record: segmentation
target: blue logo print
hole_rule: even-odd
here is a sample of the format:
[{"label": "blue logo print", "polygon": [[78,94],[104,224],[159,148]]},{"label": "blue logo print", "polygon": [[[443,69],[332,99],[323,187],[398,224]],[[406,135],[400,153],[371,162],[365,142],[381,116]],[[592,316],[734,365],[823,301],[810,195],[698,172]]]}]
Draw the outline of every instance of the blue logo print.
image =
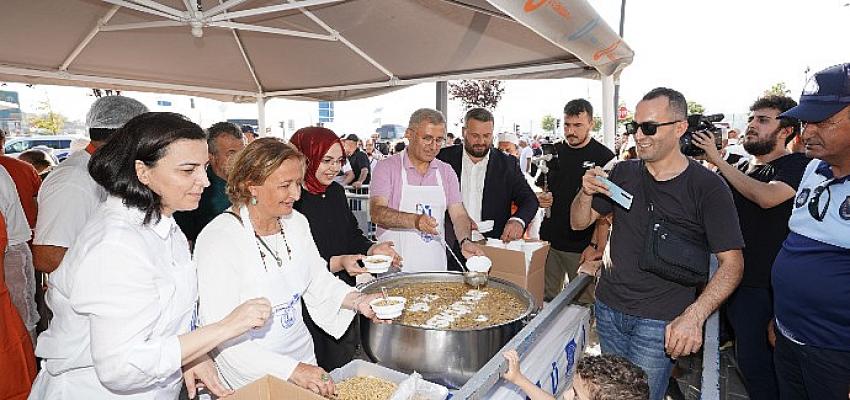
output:
[{"label": "blue logo print", "polygon": [[[416,206],[416,214],[423,214],[428,216],[432,216],[432,210],[430,205],[417,203]],[[425,243],[428,243],[434,240],[434,236],[430,234],[419,232],[420,236]]]},{"label": "blue logo print", "polygon": [[280,317],[280,322],[282,327],[286,329],[290,328],[295,324],[296,320],[301,314],[296,312],[295,306],[300,299],[300,294],[294,294],[290,302],[285,305],[276,305],[273,311],[275,318]]}]

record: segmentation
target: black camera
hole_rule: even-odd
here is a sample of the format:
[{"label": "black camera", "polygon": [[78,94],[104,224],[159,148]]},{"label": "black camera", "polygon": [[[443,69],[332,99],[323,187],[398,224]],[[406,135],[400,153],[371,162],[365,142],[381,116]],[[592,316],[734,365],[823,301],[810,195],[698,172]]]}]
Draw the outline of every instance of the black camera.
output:
[{"label": "black camera", "polygon": [[687,117],[688,125],[687,130],[680,138],[680,149],[683,154],[693,157],[703,155],[704,151],[693,144],[693,135],[696,133],[710,133],[714,139],[715,145],[718,150],[722,149],[723,145],[722,129],[713,124],[721,121],[725,118],[723,114],[704,115],[698,114],[694,114]]}]

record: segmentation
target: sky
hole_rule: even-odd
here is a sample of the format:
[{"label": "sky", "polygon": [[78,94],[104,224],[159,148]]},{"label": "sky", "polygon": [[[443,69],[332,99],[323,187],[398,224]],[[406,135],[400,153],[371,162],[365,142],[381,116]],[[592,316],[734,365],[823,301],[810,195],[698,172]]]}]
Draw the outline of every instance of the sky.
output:
[{"label": "sky", "polygon": [[[740,127],[750,104],[772,85],[783,81],[791,91],[790,97],[798,98],[807,77],[826,67],[850,61],[850,41],[845,39],[850,7],[845,0],[723,0],[705,1],[683,0],[627,0],[624,39],[635,52],[634,62],[623,71],[620,80],[620,100],[631,111],[644,93],[657,86],[664,86],[680,90],[689,101],[695,101],[706,107],[706,113],[724,113],[730,118],[735,114],[734,126]],[[504,97],[495,110],[497,131],[506,130],[518,123],[523,132],[541,132],[540,122],[545,114],[560,118],[564,103],[575,98],[588,98],[601,113],[601,83],[583,79],[506,81]],[[436,100],[435,84],[423,84],[373,98],[335,103],[335,122],[329,126],[341,134],[354,133],[366,138],[380,123],[405,124],[410,112],[421,107],[434,107]],[[257,118],[256,105],[227,103],[195,98],[196,108],[191,110],[189,97],[168,95],[128,93],[158,111],[171,110],[184,113],[204,127],[226,118]],[[18,90],[23,112],[36,112],[39,105],[48,100],[52,108],[73,120],[84,120],[85,113],[94,99],[89,89],[38,85],[31,88],[19,84],[9,83],[0,90]],[[318,106],[313,102],[276,99],[267,103],[266,113],[272,134],[281,135],[280,122],[297,128],[317,122]],[[588,0],[615,31],[619,26],[620,0]],[[458,132],[462,109],[458,101],[449,101],[448,130]],[[156,106],[158,100],[172,101],[171,107]]]}]

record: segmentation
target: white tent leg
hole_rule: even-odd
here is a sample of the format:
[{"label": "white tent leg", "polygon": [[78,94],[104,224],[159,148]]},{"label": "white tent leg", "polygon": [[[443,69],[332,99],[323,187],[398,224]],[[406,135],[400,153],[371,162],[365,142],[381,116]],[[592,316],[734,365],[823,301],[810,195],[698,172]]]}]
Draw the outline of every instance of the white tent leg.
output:
[{"label": "white tent leg", "polygon": [[257,137],[262,137],[266,136],[266,131],[265,126],[266,128],[265,117],[265,110],[266,98],[262,95],[257,95],[258,119],[258,126]]},{"label": "white tent leg", "polygon": [[614,76],[601,76],[602,88],[602,97],[603,101],[602,112],[602,116],[604,140],[604,144],[612,150],[615,148],[614,144],[616,125],[614,102]]}]

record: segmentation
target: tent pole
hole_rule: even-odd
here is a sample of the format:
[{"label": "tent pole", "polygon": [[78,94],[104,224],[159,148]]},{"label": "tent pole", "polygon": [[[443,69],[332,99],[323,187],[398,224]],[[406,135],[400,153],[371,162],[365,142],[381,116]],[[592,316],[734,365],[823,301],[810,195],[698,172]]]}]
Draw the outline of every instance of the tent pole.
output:
[{"label": "tent pole", "polygon": [[257,134],[256,132],[257,137],[262,137],[266,136],[266,131],[265,126],[266,128],[265,117],[265,110],[266,98],[261,94],[257,94],[258,119],[258,129]]},{"label": "tent pole", "polygon": [[614,98],[614,76],[601,76],[603,105],[602,109],[604,144],[612,150],[615,148],[614,143],[616,116],[615,117]]},{"label": "tent pole", "polygon": [[436,109],[441,112],[442,112],[447,122],[447,130],[449,125],[448,122],[449,118],[447,112],[447,94],[448,90],[447,81],[436,81]]}]

